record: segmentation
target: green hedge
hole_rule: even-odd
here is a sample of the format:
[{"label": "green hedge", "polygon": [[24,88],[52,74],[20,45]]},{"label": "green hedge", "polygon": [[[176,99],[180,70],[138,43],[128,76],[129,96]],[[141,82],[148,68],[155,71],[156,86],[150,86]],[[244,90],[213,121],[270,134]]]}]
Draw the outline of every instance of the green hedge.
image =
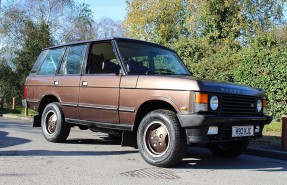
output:
[{"label": "green hedge", "polygon": [[239,84],[241,84],[265,90],[268,96],[269,108],[276,120],[279,120],[282,115],[287,113],[287,45],[283,43],[280,43],[269,45],[261,41],[258,44],[255,39],[254,43],[247,47],[243,47],[238,49],[231,49],[227,47],[218,48],[217,52],[212,55],[202,58],[199,62],[187,61],[188,66],[195,76],[223,81],[227,81]]}]

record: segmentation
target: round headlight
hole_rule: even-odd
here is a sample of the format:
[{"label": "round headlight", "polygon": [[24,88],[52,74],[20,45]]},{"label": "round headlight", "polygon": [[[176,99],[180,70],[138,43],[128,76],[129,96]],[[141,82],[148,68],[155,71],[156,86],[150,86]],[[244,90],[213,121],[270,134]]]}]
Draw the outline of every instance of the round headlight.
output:
[{"label": "round headlight", "polygon": [[261,112],[263,105],[261,100],[257,100],[257,111],[260,112]]},{"label": "round headlight", "polygon": [[218,109],[219,104],[219,100],[217,96],[212,96],[210,99],[210,106],[211,110],[215,111],[216,110]]}]

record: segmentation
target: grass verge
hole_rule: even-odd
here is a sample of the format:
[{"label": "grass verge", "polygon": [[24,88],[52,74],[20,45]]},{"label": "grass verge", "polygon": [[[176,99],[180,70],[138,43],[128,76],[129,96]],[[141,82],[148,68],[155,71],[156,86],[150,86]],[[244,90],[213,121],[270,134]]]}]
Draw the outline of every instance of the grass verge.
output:
[{"label": "grass verge", "polygon": [[265,126],[263,132],[263,137],[261,138],[250,142],[250,146],[255,148],[266,149],[277,150],[281,150],[281,141],[282,127],[282,123],[280,122],[271,122],[270,124]]},{"label": "grass verge", "polygon": [[[25,108],[21,106],[16,106],[16,110],[14,111],[12,108],[8,107],[4,107],[2,110],[0,107],[0,113],[5,114],[18,116],[23,117],[25,116]],[[38,114],[39,113],[31,109],[28,109],[28,116],[31,117],[32,117]]]}]

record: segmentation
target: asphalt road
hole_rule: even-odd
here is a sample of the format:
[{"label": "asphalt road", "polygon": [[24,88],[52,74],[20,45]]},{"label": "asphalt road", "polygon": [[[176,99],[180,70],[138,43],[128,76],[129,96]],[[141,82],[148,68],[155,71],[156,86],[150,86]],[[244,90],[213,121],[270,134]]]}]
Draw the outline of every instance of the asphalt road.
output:
[{"label": "asphalt road", "polygon": [[189,184],[197,184],[201,185],[208,184],[232,185],[265,184],[287,185],[287,161],[267,158],[257,157],[249,155],[243,155],[235,159],[225,159],[214,156],[205,148],[190,147],[185,158],[181,164],[174,168],[164,169],[151,166],[144,161],[136,149],[129,147],[121,147],[119,142],[110,141],[106,134],[80,130],[73,128],[67,142],[59,144],[47,142],[42,135],[41,128],[33,128],[30,122],[14,120],[0,118],[0,184],[23,185],[30,184],[78,184],[76,185],[93,184],[101,185],[122,184],[136,185],[143,184],[178,184],[182,185]]}]

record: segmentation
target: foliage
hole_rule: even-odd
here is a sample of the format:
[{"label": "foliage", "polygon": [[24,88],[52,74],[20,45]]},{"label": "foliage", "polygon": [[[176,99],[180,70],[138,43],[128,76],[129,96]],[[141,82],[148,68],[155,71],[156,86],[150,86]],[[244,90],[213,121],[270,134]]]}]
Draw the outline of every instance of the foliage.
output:
[{"label": "foliage", "polygon": [[281,136],[282,134],[282,123],[280,122],[271,122],[270,124],[265,126],[264,129],[264,134],[265,136],[267,132],[273,132],[277,133],[277,135]]},{"label": "foliage", "polygon": [[169,45],[169,44],[174,42],[184,34],[185,30],[184,26],[185,14],[184,15],[185,7],[185,1],[179,0],[169,0],[165,1],[151,0],[144,1],[138,0],[128,0],[127,3],[127,9],[128,13],[125,21],[125,25],[127,30],[127,35],[134,38],[146,40],[155,42],[161,44]]},{"label": "foliage", "polygon": [[59,39],[58,43],[76,41],[86,40],[93,39],[95,34],[95,30],[94,23],[92,19],[92,11],[87,4],[80,4],[78,5],[73,5],[73,13],[66,15],[65,20],[66,21],[61,24],[62,27],[60,28],[61,32],[58,33],[57,37],[59,37]]},{"label": "foliage", "polygon": [[287,113],[287,99],[286,66],[287,62],[286,29],[283,18],[283,10],[286,5],[286,0],[195,0],[174,0],[164,1],[150,0],[146,1],[134,0],[128,0],[128,14],[126,18],[125,23],[127,30],[127,36],[151,41],[172,47],[176,50],[185,63],[195,75],[200,77],[237,83],[263,89],[267,92],[269,99],[269,106],[276,119],[280,119],[281,115]]},{"label": "foliage", "polygon": [[112,19],[104,17],[99,20],[94,21],[95,35],[96,38],[99,39],[103,39],[115,37],[120,37],[124,35],[124,31],[125,29],[123,23],[119,21],[115,21]]},{"label": "foliage", "polygon": [[234,50],[227,48],[218,49],[218,51],[212,56],[203,58],[200,63],[190,63],[190,67],[195,75],[206,78],[232,82],[249,86],[256,88],[264,89],[268,96],[270,110],[274,115],[277,120],[283,115],[287,113],[287,75],[286,71],[287,61],[287,47],[284,43],[280,43],[277,38],[271,36],[271,32],[269,35],[258,36],[254,38],[253,43],[249,46]]},{"label": "foliage", "polygon": [[116,29],[120,27],[124,30],[121,23],[106,18],[99,21],[93,21],[92,12],[88,4],[78,4],[71,0],[49,0],[45,1],[33,0],[24,0],[22,1],[7,1],[2,8],[1,6],[0,19],[0,38],[1,36],[0,50],[1,60],[5,61],[5,66],[1,64],[0,91],[0,96],[4,96],[11,99],[12,96],[18,96],[17,100],[20,101],[22,97],[23,85],[25,80],[38,56],[44,48],[54,45],[64,43],[75,41],[102,38],[106,36],[111,37],[115,35],[119,36],[123,35],[123,31],[120,32]]},{"label": "foliage", "polygon": [[[4,107],[2,110],[0,107],[0,113],[5,114],[17,116],[23,116],[21,117],[25,116],[25,108],[21,106],[16,106],[16,110],[14,112],[11,106],[4,106]],[[38,112],[37,112],[32,109],[28,109],[28,116],[32,117],[38,114]]]},{"label": "foliage", "polygon": [[15,97],[17,95],[17,91],[18,87],[17,86],[17,82],[16,73],[12,71],[12,70],[7,64],[5,61],[0,61],[0,97],[4,97],[4,99],[7,103],[11,98],[11,97]]},{"label": "foliage", "polygon": [[38,25],[34,24],[29,18],[25,23],[25,25],[22,31],[24,36],[22,48],[18,50],[15,52],[15,56],[12,60],[16,68],[15,72],[18,74],[18,79],[17,83],[19,92],[19,97],[21,97],[20,94],[22,94],[24,82],[30,71],[39,54],[40,52],[41,54],[42,49],[47,47],[51,45],[52,44],[49,27],[45,22],[42,22]]}]

